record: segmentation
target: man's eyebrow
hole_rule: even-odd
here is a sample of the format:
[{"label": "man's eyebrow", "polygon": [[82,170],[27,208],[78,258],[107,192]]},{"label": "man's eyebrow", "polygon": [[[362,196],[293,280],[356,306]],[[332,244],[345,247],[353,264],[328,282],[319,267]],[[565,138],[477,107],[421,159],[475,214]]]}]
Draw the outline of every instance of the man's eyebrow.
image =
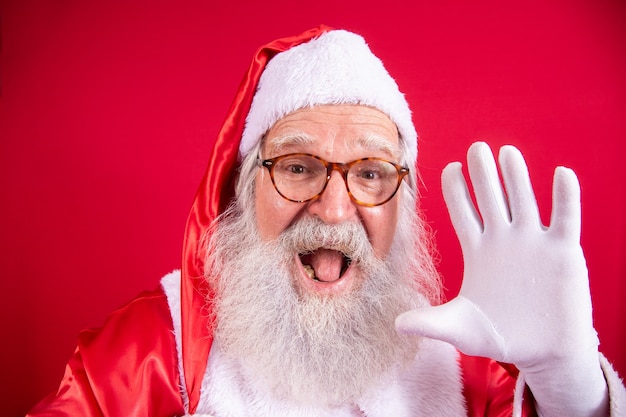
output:
[{"label": "man's eyebrow", "polygon": [[310,144],[316,142],[314,137],[303,132],[298,132],[296,133],[288,133],[284,135],[275,137],[265,144],[274,152],[278,152],[284,148],[284,147],[296,145],[305,145]]},{"label": "man's eyebrow", "polygon": [[402,153],[398,146],[392,143],[386,138],[376,135],[367,135],[369,136],[360,137],[356,138],[356,144],[366,149],[370,149],[374,151],[381,151],[387,154],[394,159],[399,159]]}]

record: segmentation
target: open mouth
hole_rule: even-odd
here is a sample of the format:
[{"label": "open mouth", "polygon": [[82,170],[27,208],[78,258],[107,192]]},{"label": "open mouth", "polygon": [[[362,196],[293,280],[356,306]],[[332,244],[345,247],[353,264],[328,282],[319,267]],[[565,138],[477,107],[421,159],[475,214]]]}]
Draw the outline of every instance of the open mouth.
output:
[{"label": "open mouth", "polygon": [[316,250],[299,255],[300,260],[304,270],[310,279],[317,282],[328,283],[333,283],[339,281],[348,269],[353,260],[340,251],[328,249],[320,248]]}]

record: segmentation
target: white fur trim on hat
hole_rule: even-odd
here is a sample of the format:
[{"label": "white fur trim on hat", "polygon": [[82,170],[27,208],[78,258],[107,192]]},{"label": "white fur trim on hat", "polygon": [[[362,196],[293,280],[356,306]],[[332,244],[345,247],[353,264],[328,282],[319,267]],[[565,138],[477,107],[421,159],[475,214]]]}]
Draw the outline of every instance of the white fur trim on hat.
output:
[{"label": "white fur trim on hat", "polygon": [[260,78],[258,87],[247,118],[239,149],[240,157],[245,156],[277,121],[293,111],[317,105],[336,104],[358,104],[374,107],[388,115],[398,128],[401,138],[405,142],[408,153],[406,162],[414,166],[417,155],[417,136],[411,117],[409,106],[393,78],[389,75],[380,59],[373,54],[361,36],[342,30],[335,30],[322,34],[317,38],[278,54],[270,60]]}]

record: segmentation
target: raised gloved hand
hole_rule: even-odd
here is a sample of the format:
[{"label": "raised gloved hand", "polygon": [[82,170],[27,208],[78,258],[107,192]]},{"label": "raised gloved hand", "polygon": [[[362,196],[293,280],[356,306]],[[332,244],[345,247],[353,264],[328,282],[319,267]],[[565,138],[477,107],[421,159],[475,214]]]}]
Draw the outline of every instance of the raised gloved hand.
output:
[{"label": "raised gloved hand", "polygon": [[468,168],[479,212],[474,207],[459,163],[450,163],[442,173],[442,186],[451,219],[462,248],[464,263],[463,283],[459,295],[446,304],[404,313],[395,321],[399,330],[449,342],[468,355],[489,357],[499,361],[515,364],[523,374],[537,402],[540,415],[579,416],[605,415],[608,409],[607,390],[599,361],[598,339],[592,323],[591,304],[586,264],[580,244],[580,190],[574,171],[560,166],[554,174],[552,214],[549,228],[542,226],[526,165],[520,152],[512,146],[503,146],[498,157],[506,192],[502,189],[493,155],[485,143],[474,143],[468,151]]}]

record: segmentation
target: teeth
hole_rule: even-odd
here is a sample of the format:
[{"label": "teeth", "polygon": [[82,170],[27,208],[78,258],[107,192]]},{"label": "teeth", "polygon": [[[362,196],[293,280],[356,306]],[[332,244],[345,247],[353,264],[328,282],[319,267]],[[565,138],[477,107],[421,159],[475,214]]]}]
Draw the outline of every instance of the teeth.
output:
[{"label": "teeth", "polygon": [[310,279],[315,280],[315,272],[313,268],[309,265],[303,265],[305,271],[309,277]]}]

